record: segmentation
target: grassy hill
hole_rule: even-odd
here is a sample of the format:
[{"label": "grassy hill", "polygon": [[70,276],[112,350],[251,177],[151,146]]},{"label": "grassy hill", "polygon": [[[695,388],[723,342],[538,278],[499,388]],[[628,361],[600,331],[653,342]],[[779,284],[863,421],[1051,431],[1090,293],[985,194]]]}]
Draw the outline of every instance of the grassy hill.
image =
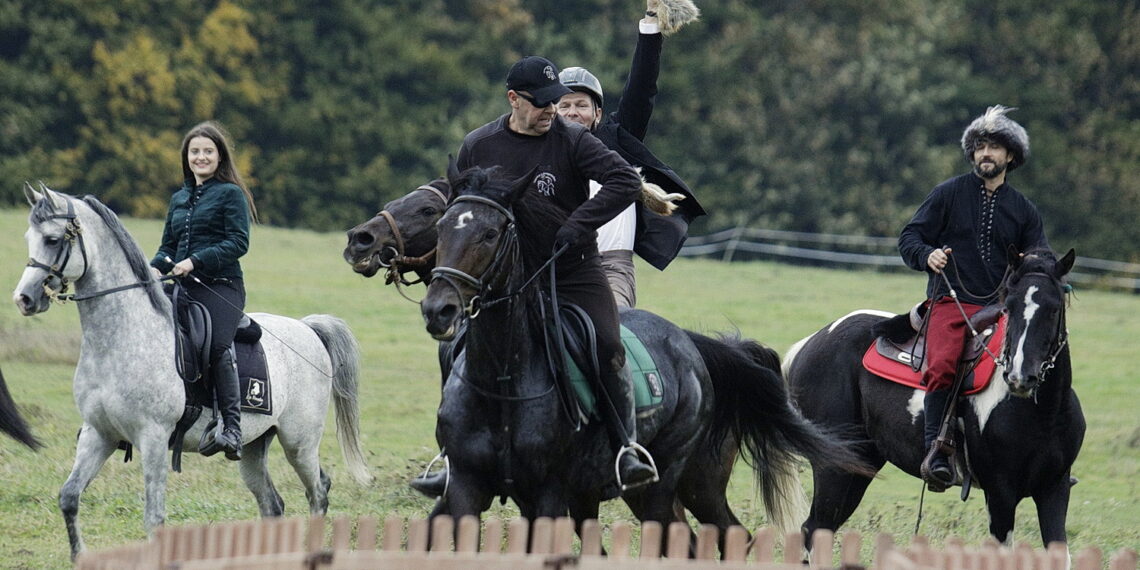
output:
[{"label": "grassy hill", "polygon": [[[439,385],[434,343],[424,331],[418,308],[378,280],[359,277],[340,259],[344,235],[255,227],[250,253],[242,260],[247,274],[248,309],[299,317],[312,313],[332,313],[349,321],[362,346],[361,410],[364,446],[375,481],[368,489],[355,485],[345,472],[330,418],[322,448],[323,465],[333,478],[329,515],[424,517],[432,504],[409,489],[405,482],[436,453],[433,432]],[[13,395],[47,448],[36,454],[0,438],[0,566],[20,568],[67,567],[67,538],[57,503],[58,491],[71,467],[79,418],[71,396],[71,378],[78,350],[79,328],[74,305],[55,306],[45,314],[25,319],[12,305],[0,312],[0,363]],[[1084,448],[1073,472],[1082,482],[1074,488],[1068,526],[1073,548],[1095,545],[1108,550],[1140,544],[1136,513],[1140,511],[1140,421],[1135,411],[1140,395],[1135,369],[1140,328],[1140,296],[1097,291],[1077,291],[1069,316],[1077,388],[1089,423]],[[784,352],[792,343],[852,310],[865,307],[903,312],[923,294],[923,276],[812,269],[760,262],[732,264],[682,258],[665,272],[639,265],[639,304],[685,327],[704,332],[738,330]],[[169,475],[167,522],[172,525],[255,518],[258,510],[232,464],[219,457],[184,456],[183,473]],[[141,471],[138,462],[124,463],[117,452],[82,497],[80,519],[89,549],[101,549],[143,538]],[[921,482],[888,468],[845,528],[865,533],[888,532],[903,540],[914,528]],[[988,534],[983,495],[977,491],[963,504],[954,493],[927,495],[922,530],[938,544],[950,534],[978,543]],[[26,228],[26,211],[0,211],[0,285],[10,291],[18,280],[28,253],[22,235]],[[276,446],[271,455],[271,471],[290,516],[307,513],[304,492]],[[729,500],[743,522],[754,529],[765,522],[748,473],[739,465]],[[161,227],[159,222],[129,219],[124,222],[147,253],[156,248]],[[1038,544],[1036,511],[1028,500],[1019,507],[1016,539]],[[603,507],[603,524],[631,517],[617,501]],[[492,510],[494,516],[511,517],[516,513],[509,505]],[[422,297],[422,286],[408,292]]]}]

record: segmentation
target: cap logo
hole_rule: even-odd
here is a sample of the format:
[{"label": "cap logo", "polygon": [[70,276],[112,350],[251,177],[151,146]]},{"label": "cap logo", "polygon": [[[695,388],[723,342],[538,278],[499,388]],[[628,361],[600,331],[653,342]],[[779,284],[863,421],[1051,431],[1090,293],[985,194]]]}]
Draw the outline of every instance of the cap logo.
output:
[{"label": "cap logo", "polygon": [[543,72],[547,79],[551,81],[556,81],[557,77],[552,66],[548,65],[544,67]]}]

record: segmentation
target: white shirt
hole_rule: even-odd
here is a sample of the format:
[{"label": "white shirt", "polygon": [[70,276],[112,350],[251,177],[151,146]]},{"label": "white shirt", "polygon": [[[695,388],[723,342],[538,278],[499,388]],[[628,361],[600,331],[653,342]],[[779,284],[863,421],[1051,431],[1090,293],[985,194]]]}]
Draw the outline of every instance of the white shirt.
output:
[{"label": "white shirt", "polygon": [[[616,250],[633,250],[636,227],[636,212],[634,204],[630,206],[598,229],[598,247],[600,252]],[[590,180],[590,196],[592,197],[600,191],[601,185],[595,181]]]}]

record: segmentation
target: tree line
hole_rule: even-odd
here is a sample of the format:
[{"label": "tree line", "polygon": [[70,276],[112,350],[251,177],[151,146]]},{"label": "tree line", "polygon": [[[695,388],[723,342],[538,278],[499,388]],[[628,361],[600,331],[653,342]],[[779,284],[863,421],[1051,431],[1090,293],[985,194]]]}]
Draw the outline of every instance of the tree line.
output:
[{"label": "tree line", "polygon": [[[97,195],[122,215],[160,217],[181,177],[178,149],[183,132],[203,119],[218,119],[230,132],[265,223],[322,230],[346,229],[372,215],[384,203],[441,174],[466,132],[504,113],[505,70],[522,55],[543,54],[561,66],[580,65],[593,70],[605,87],[607,111],[616,107],[645,4],[635,1],[468,0],[200,1],[195,0],[94,2],[14,0],[0,7],[0,207],[21,204],[23,180],[40,180],[63,192]],[[863,235],[895,235],[933,185],[968,168],[957,145],[964,126],[995,102],[1020,108],[1010,116],[1028,128],[1033,156],[1010,180],[1040,206],[1052,245],[1102,259],[1140,260],[1140,54],[1140,7],[1132,1],[912,0],[698,0],[703,18],[666,40],[657,106],[646,143],[687,180],[710,213],[691,227],[696,235],[735,226]]]}]

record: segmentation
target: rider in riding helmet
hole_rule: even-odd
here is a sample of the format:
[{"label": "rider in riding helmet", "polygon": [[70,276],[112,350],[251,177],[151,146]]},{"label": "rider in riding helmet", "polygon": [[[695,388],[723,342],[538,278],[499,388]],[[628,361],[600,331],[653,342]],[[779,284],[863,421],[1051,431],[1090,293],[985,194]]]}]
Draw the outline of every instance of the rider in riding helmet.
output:
[{"label": "rider in riding helmet", "polygon": [[[560,99],[557,109],[562,118],[585,126],[609,148],[616,151],[639,171],[647,182],[680,199],[679,210],[670,216],[656,213],[639,201],[598,229],[598,244],[604,267],[618,306],[632,308],[637,303],[633,257],[634,252],[661,271],[675,258],[686,238],[690,221],[706,213],[683,180],[670,168],[658,159],[644,144],[654,106],[663,40],[658,14],[663,8],[661,3],[651,1],[646,17],[639,22],[639,35],[627,82],[614,112],[604,115],[603,110],[604,95],[601,83],[591,72],[581,67],[568,67],[559,74],[560,83],[574,91]],[[597,192],[598,184],[591,180],[591,196]],[[684,24],[674,22],[671,32]],[[690,5],[694,19],[696,8]]]},{"label": "rider in riding helmet", "polygon": [[[568,90],[559,100],[556,110],[563,119],[585,126],[607,147],[641,170],[641,175],[649,183],[642,186],[657,185],[668,200],[681,196],[680,211],[671,215],[658,214],[639,201],[623,210],[610,222],[598,228],[597,244],[601,252],[601,263],[613,297],[618,307],[633,307],[636,301],[632,255],[634,251],[660,270],[664,269],[676,256],[685,239],[690,221],[705,213],[687,186],[672,170],[653,155],[642,143],[652,113],[664,33],[672,33],[698,16],[699,12],[689,0],[647,0],[647,13],[639,23],[638,42],[631,67],[629,81],[622,95],[618,110],[603,119],[602,106],[604,96],[600,82],[588,71],[579,67],[569,68],[558,74],[559,82]],[[434,471],[414,478],[410,485],[427,496],[438,497],[444,493],[447,475],[444,471]],[[590,179],[590,196],[596,196],[601,185]]]},{"label": "rider in riding helmet", "polygon": [[930,490],[939,492],[955,482],[955,475],[940,442],[936,440],[959,359],[968,335],[967,319],[985,306],[999,303],[999,289],[1008,264],[1007,253],[1010,245],[1020,252],[1048,246],[1041,216],[1033,203],[1007,182],[1008,173],[1025,164],[1029,156],[1029,138],[1024,128],[1006,115],[1013,110],[996,104],[968,125],[960,139],[965,160],[973,166],[971,171],[943,182],[933,189],[900,234],[899,248],[903,261],[913,269],[927,272],[927,338],[922,381],[927,391],[924,402],[926,459],[923,463],[922,474]]},{"label": "rider in riding helmet", "polygon": [[223,451],[229,460],[240,460],[243,442],[240,425],[240,396],[233,341],[245,304],[246,297],[242,270],[238,259],[248,251],[250,220],[256,220],[256,210],[252,197],[233,161],[229,143],[221,127],[210,120],[193,127],[184,137],[181,149],[183,185],[171,198],[159,250],[150,263],[156,278],[167,272],[179,277],[191,277],[182,281],[183,288],[190,298],[203,304],[211,316],[212,336],[210,343],[209,381],[214,389],[223,428],[221,434],[214,438],[211,430],[205,431],[199,451],[208,456]]}]

